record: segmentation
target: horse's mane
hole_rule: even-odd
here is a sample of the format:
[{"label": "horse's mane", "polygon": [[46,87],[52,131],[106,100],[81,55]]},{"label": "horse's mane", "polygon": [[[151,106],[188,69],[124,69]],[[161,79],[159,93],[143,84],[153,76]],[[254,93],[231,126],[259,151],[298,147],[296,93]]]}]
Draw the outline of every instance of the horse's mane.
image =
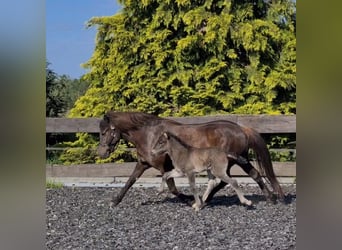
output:
[{"label": "horse's mane", "polygon": [[132,130],[136,130],[143,127],[148,126],[152,126],[160,124],[163,121],[167,119],[165,119],[154,115],[141,112],[122,112],[110,111],[106,113],[108,114],[107,115],[110,119],[111,123],[118,129],[123,132],[125,131]]}]

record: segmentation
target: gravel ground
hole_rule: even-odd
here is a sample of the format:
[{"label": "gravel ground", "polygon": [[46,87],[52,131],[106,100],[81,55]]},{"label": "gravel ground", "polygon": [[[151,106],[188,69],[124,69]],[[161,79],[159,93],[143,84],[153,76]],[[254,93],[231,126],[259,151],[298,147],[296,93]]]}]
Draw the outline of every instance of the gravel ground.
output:
[{"label": "gravel ground", "polygon": [[[197,213],[190,207],[168,193],[157,195],[157,188],[131,188],[119,205],[111,209],[109,207],[109,199],[113,193],[118,193],[120,188],[96,188],[64,187],[60,189],[48,189],[46,193],[46,211],[47,215],[46,232],[46,249],[53,249],[177,249],[181,250],[192,249],[296,249],[296,185],[283,185],[284,191],[287,195],[286,204],[282,203],[272,204],[265,201],[259,188],[255,186],[242,186],[247,198],[252,200],[254,204],[251,208],[240,205],[236,195],[230,187],[225,188],[217,193],[210,204]],[[183,192],[189,194],[188,188],[178,188]],[[202,194],[206,187],[201,187]]]}]

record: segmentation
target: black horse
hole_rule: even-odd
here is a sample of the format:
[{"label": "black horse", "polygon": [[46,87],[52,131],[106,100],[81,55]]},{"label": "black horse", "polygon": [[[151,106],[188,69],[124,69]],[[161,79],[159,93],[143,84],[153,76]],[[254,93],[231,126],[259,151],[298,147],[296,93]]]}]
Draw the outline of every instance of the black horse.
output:
[{"label": "black horse", "polygon": [[[98,147],[98,155],[103,158],[107,158],[114,149],[121,138],[134,144],[137,151],[138,161],[133,172],[120,192],[118,196],[112,196],[112,205],[119,204],[128,190],[143,173],[146,169],[153,167],[159,170],[162,174],[173,169],[172,162],[167,154],[159,155],[153,155],[151,152],[154,145],[163,131],[169,131],[193,147],[202,148],[216,147],[221,149],[227,153],[233,153],[248,160],[239,162],[230,159],[227,171],[229,176],[230,168],[235,164],[239,165],[249,176],[255,180],[268,200],[274,200],[274,196],[262,179],[261,175],[264,175],[271,185],[274,191],[280,199],[284,199],[284,195],[274,172],[269,152],[265,142],[258,132],[250,128],[241,126],[233,122],[223,120],[208,122],[200,124],[183,124],[175,121],[144,113],[138,112],[122,112],[108,111],[100,122],[100,143]],[[176,196],[185,201],[190,197],[177,191],[173,177],[167,180],[168,189]],[[249,149],[254,150],[261,174],[256,170],[249,161],[248,154]],[[227,183],[221,181],[210,193],[204,202],[209,202],[217,191],[224,187]]]}]

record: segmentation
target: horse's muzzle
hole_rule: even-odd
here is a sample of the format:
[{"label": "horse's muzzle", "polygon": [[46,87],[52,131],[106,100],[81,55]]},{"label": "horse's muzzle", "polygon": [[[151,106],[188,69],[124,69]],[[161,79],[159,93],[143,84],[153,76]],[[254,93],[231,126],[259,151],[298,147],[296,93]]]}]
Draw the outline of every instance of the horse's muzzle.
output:
[{"label": "horse's muzzle", "polygon": [[109,157],[110,153],[110,147],[106,145],[106,146],[99,145],[97,151],[97,153],[101,159],[105,159]]}]

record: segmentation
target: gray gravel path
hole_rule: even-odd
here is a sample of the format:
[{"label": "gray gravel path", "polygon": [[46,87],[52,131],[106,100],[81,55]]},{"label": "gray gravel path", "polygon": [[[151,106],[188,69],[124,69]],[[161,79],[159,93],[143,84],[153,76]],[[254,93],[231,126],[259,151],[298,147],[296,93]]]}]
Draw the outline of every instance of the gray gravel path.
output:
[{"label": "gray gravel path", "polygon": [[[178,249],[182,250],[191,249],[296,249],[296,185],[283,185],[286,196],[287,203],[271,204],[265,201],[259,188],[255,186],[242,186],[247,198],[251,199],[255,203],[252,208],[245,207],[240,204],[233,190],[229,186],[218,192],[210,204],[197,213],[191,208],[170,194],[164,194],[157,196],[157,188],[134,188],[130,189],[122,202],[116,207],[110,209],[108,205],[111,194],[119,192],[119,188],[98,188],[66,187],[59,189],[48,189],[46,193],[46,211],[47,215],[46,232],[46,249],[53,249]],[[178,188],[185,193],[189,193],[188,187]],[[201,187],[202,194],[206,187]]]}]

